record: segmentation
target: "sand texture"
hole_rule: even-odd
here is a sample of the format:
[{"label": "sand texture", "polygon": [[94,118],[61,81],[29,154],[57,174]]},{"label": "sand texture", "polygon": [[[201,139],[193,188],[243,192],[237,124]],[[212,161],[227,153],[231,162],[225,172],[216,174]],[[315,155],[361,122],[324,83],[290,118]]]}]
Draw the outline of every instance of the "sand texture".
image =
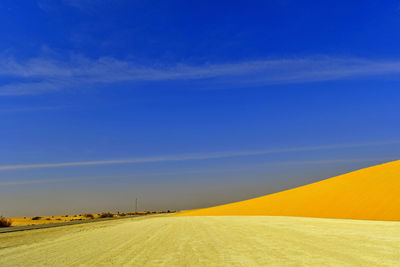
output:
[{"label": "sand texture", "polygon": [[243,201],[219,206],[183,212],[177,215],[264,215],[287,216],[317,217],[326,218],[341,218],[375,220],[400,220],[400,161],[396,161],[363,169],[293,189],[261,197]]},{"label": "sand texture", "polygon": [[179,217],[175,216],[158,216],[88,224],[22,232],[0,234],[0,266],[75,266],[80,265],[111,266],[129,265],[142,266],[296,266],[302,265],[321,266],[397,266],[400,261],[400,222],[392,222],[286,217],[254,216],[220,216],[216,217],[198,216]]}]

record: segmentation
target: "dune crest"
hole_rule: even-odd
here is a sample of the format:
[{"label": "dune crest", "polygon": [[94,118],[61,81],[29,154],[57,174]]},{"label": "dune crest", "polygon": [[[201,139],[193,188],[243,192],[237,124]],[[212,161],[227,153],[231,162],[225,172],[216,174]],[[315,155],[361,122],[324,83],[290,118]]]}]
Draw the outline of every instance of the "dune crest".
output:
[{"label": "dune crest", "polygon": [[262,215],[285,216],[315,217],[328,218],[362,219],[367,220],[400,220],[400,160],[395,161],[359,170],[310,184],[292,189],[256,198],[219,206],[195,210],[186,211],[176,215],[184,216],[229,215]]}]

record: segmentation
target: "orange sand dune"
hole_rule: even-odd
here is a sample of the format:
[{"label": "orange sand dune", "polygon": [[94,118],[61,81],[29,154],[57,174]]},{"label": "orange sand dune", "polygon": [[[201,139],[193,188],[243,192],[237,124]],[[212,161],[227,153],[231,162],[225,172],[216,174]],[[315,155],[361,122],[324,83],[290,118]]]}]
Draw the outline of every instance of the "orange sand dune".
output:
[{"label": "orange sand dune", "polygon": [[400,220],[400,160],[392,162],[363,169],[300,187],[264,196],[252,199],[219,206],[183,212],[177,215],[187,216],[208,215],[267,215],[335,218],[378,220]]}]

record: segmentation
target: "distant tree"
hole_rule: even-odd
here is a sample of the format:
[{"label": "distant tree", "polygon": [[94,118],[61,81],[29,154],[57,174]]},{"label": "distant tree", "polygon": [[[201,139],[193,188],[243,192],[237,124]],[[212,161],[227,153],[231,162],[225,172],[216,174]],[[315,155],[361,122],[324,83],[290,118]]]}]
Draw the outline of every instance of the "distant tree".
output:
[{"label": "distant tree", "polygon": [[0,216],[0,227],[10,227],[12,224],[12,220],[10,219],[8,219],[2,216]]}]

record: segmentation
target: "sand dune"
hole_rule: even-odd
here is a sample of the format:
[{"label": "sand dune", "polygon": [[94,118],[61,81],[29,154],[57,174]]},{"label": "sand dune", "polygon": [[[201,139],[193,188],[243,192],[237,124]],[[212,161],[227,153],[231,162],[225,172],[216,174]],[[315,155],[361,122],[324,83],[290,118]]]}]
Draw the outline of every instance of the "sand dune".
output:
[{"label": "sand dune", "polygon": [[214,207],[183,212],[177,215],[183,216],[216,215],[266,215],[311,217],[334,218],[360,219],[373,220],[400,220],[400,160],[363,169],[314,183],[285,191],[248,200]]},{"label": "sand dune", "polygon": [[158,216],[88,224],[5,234],[0,234],[0,266],[271,266],[397,266],[400,258],[400,226],[398,222],[393,222],[329,219],[286,217],[254,216],[177,217],[173,216]]}]

